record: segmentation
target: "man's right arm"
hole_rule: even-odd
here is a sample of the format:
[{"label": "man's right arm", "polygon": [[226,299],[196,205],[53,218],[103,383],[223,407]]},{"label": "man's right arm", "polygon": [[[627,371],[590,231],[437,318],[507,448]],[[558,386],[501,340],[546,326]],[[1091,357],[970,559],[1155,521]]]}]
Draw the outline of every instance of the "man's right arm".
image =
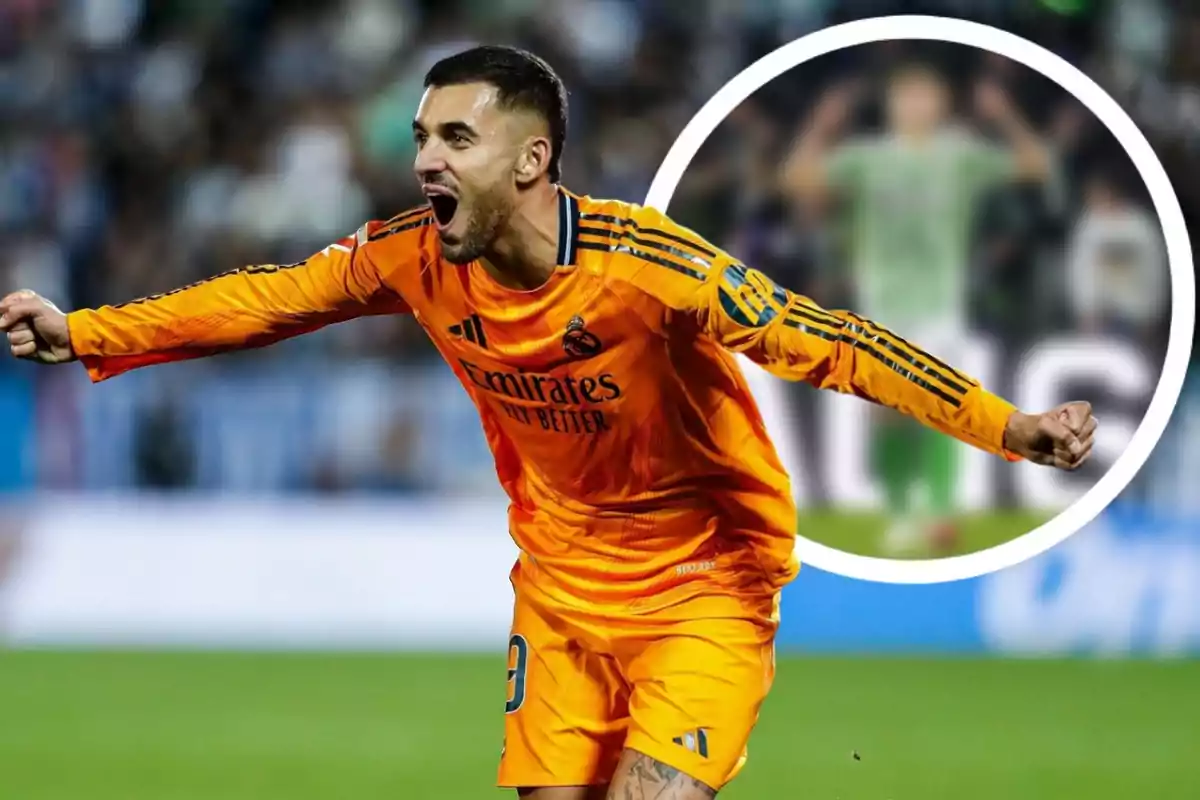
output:
[{"label": "man's right arm", "polygon": [[100,381],[140,367],[195,358],[236,350],[261,347],[332,324],[361,316],[408,312],[407,304],[383,279],[390,265],[375,263],[379,256],[365,247],[370,240],[387,236],[396,225],[373,222],[300,263],[289,265],[258,265],[234,270],[173,291],[118,305],[76,311],[66,316],[72,353],[84,364],[93,381]]}]

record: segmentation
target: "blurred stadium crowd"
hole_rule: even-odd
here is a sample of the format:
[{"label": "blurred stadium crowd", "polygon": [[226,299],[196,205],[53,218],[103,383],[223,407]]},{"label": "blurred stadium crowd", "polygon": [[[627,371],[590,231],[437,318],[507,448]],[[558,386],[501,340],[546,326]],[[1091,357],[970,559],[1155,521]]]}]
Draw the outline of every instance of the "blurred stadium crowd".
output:
[{"label": "blurred stadium crowd", "polygon": [[[3,0],[0,17],[0,287],[32,287],[65,308],[119,301],[160,291],[246,263],[284,263],[302,258],[371,218],[385,218],[421,200],[411,174],[410,122],[426,67],[448,52],[482,41],[521,44],[543,55],[565,76],[572,102],[564,182],[577,192],[640,201],[671,142],[695,110],[745,63],[798,35],[839,21],[894,12],[942,13],[987,21],[1034,39],[1086,70],[1127,106],[1151,139],[1172,176],[1194,175],[1200,150],[1200,15],[1165,1],[1076,3],[1080,11],[1066,15],[1037,0],[691,0],[274,0]],[[8,488],[131,486],[420,490],[447,474],[475,489],[495,485],[471,410],[413,321],[391,317],[347,324],[258,353],[155,370],[83,394],[78,375],[50,375],[0,360],[0,404],[26,423],[0,439],[19,456],[0,478]],[[1063,179],[1049,200],[1010,187],[985,199],[972,271],[975,323],[1010,339],[1052,329],[1130,329],[1161,348],[1167,293],[1110,296],[1087,258],[1088,228],[1149,213],[1141,185],[1109,135],[1069,96],[1002,60],[956,49],[939,61],[964,92],[982,76],[998,79],[1062,156]],[[897,54],[885,46],[838,54],[768,86],[724,125],[695,162],[670,209],[679,219],[800,291],[836,304],[838,256],[823,231],[791,206],[777,179],[778,165],[809,109],[838,80],[867,73]],[[1175,184],[1190,222],[1200,211],[1195,182]],[[1164,283],[1166,262],[1150,259],[1135,268]]]}]

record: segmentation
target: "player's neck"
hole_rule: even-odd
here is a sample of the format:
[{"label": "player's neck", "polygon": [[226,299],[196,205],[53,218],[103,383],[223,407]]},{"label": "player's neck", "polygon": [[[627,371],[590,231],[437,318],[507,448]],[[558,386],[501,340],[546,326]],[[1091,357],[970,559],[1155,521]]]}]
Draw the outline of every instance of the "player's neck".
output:
[{"label": "player's neck", "polygon": [[523,197],[500,235],[482,259],[482,264],[490,276],[503,286],[518,290],[534,290],[545,284],[554,273],[559,246],[559,217],[558,190],[555,184],[545,183],[531,190]]},{"label": "player's neck", "polygon": [[926,145],[934,139],[940,129],[936,127],[925,128],[917,127],[912,128],[896,130],[896,137],[903,145],[914,147],[922,147]]}]

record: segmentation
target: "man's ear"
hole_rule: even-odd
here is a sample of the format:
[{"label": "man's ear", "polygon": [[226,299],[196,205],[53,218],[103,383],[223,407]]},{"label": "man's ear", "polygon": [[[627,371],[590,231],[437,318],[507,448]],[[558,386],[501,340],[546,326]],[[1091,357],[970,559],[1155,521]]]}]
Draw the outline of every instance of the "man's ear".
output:
[{"label": "man's ear", "polygon": [[534,182],[549,170],[552,153],[550,142],[546,137],[539,136],[530,138],[523,147],[517,161],[516,169],[518,181],[525,184]]}]

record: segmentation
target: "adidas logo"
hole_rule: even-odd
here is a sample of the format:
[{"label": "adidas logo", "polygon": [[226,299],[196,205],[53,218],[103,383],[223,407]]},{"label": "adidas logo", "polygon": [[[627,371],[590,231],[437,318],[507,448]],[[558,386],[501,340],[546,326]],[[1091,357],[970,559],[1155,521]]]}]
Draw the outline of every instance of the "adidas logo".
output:
[{"label": "adidas logo", "polygon": [[448,330],[451,335],[462,338],[483,348],[487,349],[487,342],[479,316],[473,314],[459,323],[449,326]]},{"label": "adidas logo", "polygon": [[706,730],[702,728],[698,729],[673,738],[673,743],[679,745],[703,758],[708,758],[708,743]]}]

